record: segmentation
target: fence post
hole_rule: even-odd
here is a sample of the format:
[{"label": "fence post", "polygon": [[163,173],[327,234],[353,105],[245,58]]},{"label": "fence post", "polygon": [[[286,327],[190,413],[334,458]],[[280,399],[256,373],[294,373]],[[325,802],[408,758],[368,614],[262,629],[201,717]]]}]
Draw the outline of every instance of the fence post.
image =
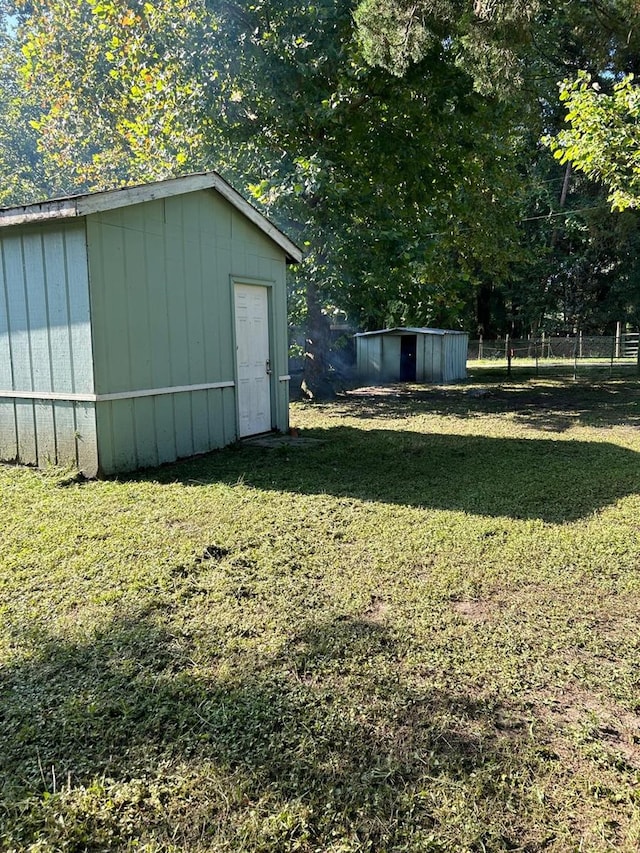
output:
[{"label": "fence post", "polygon": [[507,359],[507,376],[511,378],[511,358],[510,337],[508,333],[505,338],[505,352]]},{"label": "fence post", "polygon": [[616,359],[620,359],[621,355],[621,336],[622,324],[619,320],[616,325],[615,345],[614,356]]},{"label": "fence post", "polygon": [[479,336],[478,358],[479,360],[483,359],[483,337],[482,332]]},{"label": "fence post", "polygon": [[578,353],[578,340],[577,336],[574,340],[574,368],[573,379],[577,381],[577,375]]},{"label": "fence post", "polygon": [[581,330],[579,332],[579,358],[582,359],[583,357],[583,334]]},{"label": "fence post", "polygon": [[534,347],[535,365],[536,377],[540,376],[539,375],[539,366],[538,349],[538,345],[537,338],[534,338]]},{"label": "fence post", "polygon": [[610,374],[611,379],[613,372],[614,361],[616,357],[616,353],[620,353],[620,346],[619,337],[616,331],[616,336],[613,341],[612,351],[611,351]]}]

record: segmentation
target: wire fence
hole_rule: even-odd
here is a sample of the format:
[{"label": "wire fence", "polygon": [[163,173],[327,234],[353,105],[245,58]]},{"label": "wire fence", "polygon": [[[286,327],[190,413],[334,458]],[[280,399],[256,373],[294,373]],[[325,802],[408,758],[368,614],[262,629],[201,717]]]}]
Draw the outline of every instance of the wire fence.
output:
[{"label": "wire fence", "polygon": [[502,362],[509,376],[516,371],[535,372],[536,376],[542,373],[573,374],[574,378],[580,373],[596,369],[612,373],[640,371],[640,333],[626,333],[613,336],[585,336],[581,334],[566,337],[543,335],[537,338],[517,339],[507,336],[501,340],[486,341],[482,339],[469,341],[468,362],[496,366]]}]

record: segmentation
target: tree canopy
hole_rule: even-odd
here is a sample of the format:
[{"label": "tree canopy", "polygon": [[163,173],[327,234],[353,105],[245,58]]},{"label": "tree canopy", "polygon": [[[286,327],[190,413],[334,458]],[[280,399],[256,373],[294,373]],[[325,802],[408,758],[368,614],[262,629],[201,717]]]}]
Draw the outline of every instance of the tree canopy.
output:
[{"label": "tree canopy", "polygon": [[[6,203],[33,200],[38,195],[101,188],[212,168],[222,171],[306,248],[305,260],[291,282],[292,319],[317,318],[332,304],[348,312],[353,322],[368,328],[388,323],[441,324],[493,331],[606,322],[588,298],[580,312],[561,310],[558,293],[598,269],[614,270],[625,251],[623,235],[637,227],[633,215],[611,240],[610,220],[571,212],[580,206],[598,209],[603,192],[568,174],[540,143],[541,135],[556,135],[563,121],[556,82],[584,70],[605,78],[634,71],[639,40],[632,0],[588,0],[557,4],[546,1],[361,0],[256,0],[252,5],[233,0],[3,0],[2,13],[16,15],[17,27],[5,28],[0,50],[0,103],[6,120],[0,135],[0,199]],[[585,76],[563,90],[566,102],[588,89]],[[628,79],[608,97],[618,100],[634,86]],[[607,182],[607,174],[590,169],[584,173]]]},{"label": "tree canopy", "polygon": [[561,86],[560,98],[567,108],[565,119],[569,126],[550,139],[549,144],[561,163],[571,162],[573,166],[592,178],[603,183],[609,189],[609,199],[614,210],[640,207],[640,88],[631,74],[614,83],[610,93],[604,92],[600,84],[585,71],[574,80],[565,80]]}]

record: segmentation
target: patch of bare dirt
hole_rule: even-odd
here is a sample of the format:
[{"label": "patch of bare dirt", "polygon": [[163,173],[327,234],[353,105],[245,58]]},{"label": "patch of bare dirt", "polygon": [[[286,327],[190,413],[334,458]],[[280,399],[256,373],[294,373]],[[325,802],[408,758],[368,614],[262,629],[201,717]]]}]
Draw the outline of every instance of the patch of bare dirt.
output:
[{"label": "patch of bare dirt", "polygon": [[363,618],[367,621],[377,623],[384,621],[389,609],[388,603],[380,596],[373,594],[369,605],[363,613]]},{"label": "patch of bare dirt", "polygon": [[[632,770],[640,770],[640,715],[622,707],[610,697],[574,684],[536,692],[531,698],[531,719],[542,722],[550,731],[550,747],[570,765],[577,760],[572,732],[581,732],[585,742],[593,742],[622,759]],[[597,602],[579,600],[568,591],[554,590],[551,616],[561,625],[565,620],[568,625],[576,623],[589,629],[602,642],[594,650],[565,648],[565,653],[574,656],[579,662],[602,668],[617,661],[616,646],[636,637],[640,620],[640,604],[636,595],[615,593],[604,594]],[[452,611],[468,622],[480,625],[500,620],[516,613],[527,614],[528,619],[534,621],[545,613],[551,592],[532,584],[508,600],[501,596],[456,601],[451,604]],[[610,662],[606,657],[609,653],[612,657]]]},{"label": "patch of bare dirt", "polygon": [[448,390],[438,386],[418,386],[408,383],[392,383],[386,384],[359,387],[347,390],[344,394],[345,398],[357,402],[366,401],[367,398],[388,399],[392,402],[395,399],[401,398],[408,401],[432,401],[455,400],[461,396],[461,392],[457,390]]},{"label": "patch of bare dirt", "polygon": [[475,599],[473,600],[464,600],[452,602],[451,606],[453,611],[464,619],[470,622],[483,623],[487,622],[499,615],[502,609],[502,602],[489,599]]},{"label": "patch of bare dirt", "polygon": [[402,394],[403,390],[399,385],[379,385],[377,386],[364,386],[346,391],[346,396],[355,398],[368,396],[387,397]]},{"label": "patch of bare dirt", "polygon": [[640,716],[620,707],[614,701],[574,686],[553,692],[548,691],[536,701],[536,715],[543,722],[557,731],[558,735],[554,740],[554,746],[561,754],[567,750],[566,740],[562,746],[560,742],[562,732],[567,729],[583,727],[590,740],[597,741],[607,748],[620,755],[629,766],[636,770],[640,770]]}]

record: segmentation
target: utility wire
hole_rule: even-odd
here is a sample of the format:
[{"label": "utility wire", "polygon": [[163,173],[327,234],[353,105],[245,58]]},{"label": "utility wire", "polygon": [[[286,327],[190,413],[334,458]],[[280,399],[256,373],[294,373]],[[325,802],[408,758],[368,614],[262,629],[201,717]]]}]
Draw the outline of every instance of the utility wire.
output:
[{"label": "utility wire", "polygon": [[578,213],[601,209],[605,209],[608,205],[597,205],[595,206],[582,208],[578,209],[566,210],[524,218],[518,220],[519,223],[551,218],[559,216],[566,216],[574,213]]},{"label": "utility wire", "polygon": [[[597,205],[595,206],[582,208],[548,213],[535,216],[522,218],[516,221],[516,224],[533,221],[548,219],[560,216],[567,216],[574,213],[579,213],[608,208],[608,205]],[[435,232],[425,235],[425,238],[431,238],[445,235],[451,233],[448,231]],[[472,230],[472,226],[466,226],[460,229],[458,233],[468,232]]]}]

